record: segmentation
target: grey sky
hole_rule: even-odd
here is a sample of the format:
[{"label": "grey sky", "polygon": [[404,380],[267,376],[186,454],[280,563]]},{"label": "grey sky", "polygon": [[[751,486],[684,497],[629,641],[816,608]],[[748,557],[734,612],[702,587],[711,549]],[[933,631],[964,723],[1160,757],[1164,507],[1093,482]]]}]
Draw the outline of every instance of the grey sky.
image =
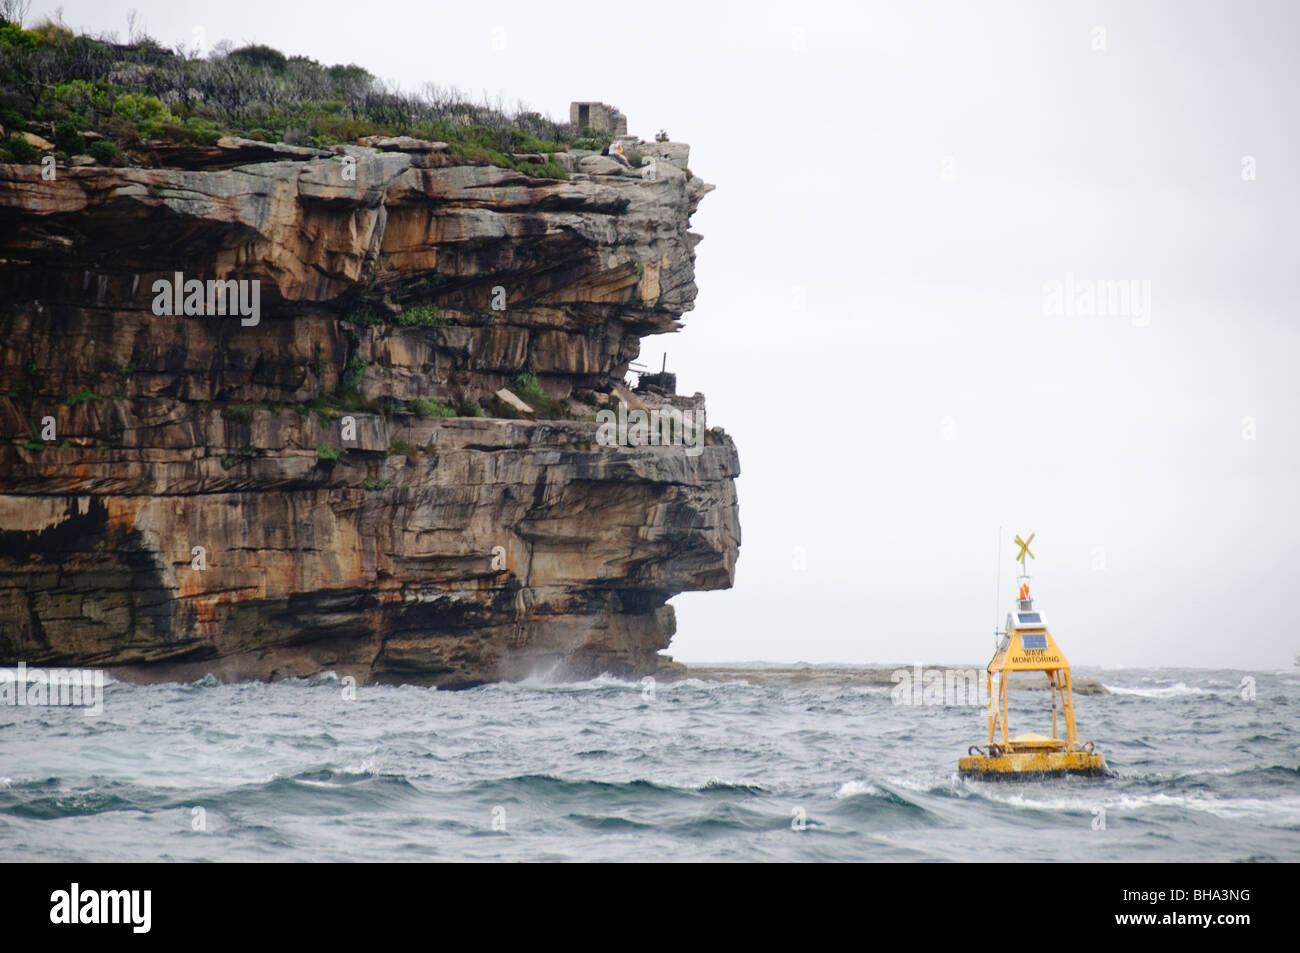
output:
[{"label": "grey sky", "polygon": [[[985,662],[992,640],[998,526],[1004,535],[1001,608],[1014,588],[1011,536],[1036,532],[1035,592],[1074,664],[1283,668],[1300,649],[1291,600],[1300,571],[1297,510],[1297,199],[1297,5],[1290,3],[901,3],[560,4],[430,3],[110,2],[63,2],[70,26],[125,33],[128,9],[160,42],[260,42],[327,62],[355,62],[412,90],[429,81],[518,100],[561,118],[571,99],[604,99],[629,114],[629,132],[648,138],[661,128],[692,145],[691,170],[719,186],[697,213],[699,297],[684,334],[646,341],[642,357],[655,364],[666,347],[682,391],[708,393],[710,419],[737,439],[744,473],[739,484],[744,542],[734,591],[680,596],[674,655],[688,661],[751,659],[855,662]],[[1045,315],[1043,283],[1067,277],[1150,282],[1151,308],[1145,317]],[[1242,179],[1245,156],[1255,159],[1256,180]]]}]

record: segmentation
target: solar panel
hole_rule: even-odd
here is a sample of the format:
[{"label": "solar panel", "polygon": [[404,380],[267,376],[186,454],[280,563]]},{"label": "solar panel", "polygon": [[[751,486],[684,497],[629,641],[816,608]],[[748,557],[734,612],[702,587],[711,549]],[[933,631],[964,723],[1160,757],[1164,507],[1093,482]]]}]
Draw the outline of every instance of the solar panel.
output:
[{"label": "solar panel", "polygon": [[1022,646],[1025,650],[1040,649],[1047,649],[1046,633],[1028,633],[1021,635]]},{"label": "solar panel", "polygon": [[1042,621],[1040,613],[1019,613],[1018,616],[1019,622],[1026,625],[1033,624],[1041,624]]}]

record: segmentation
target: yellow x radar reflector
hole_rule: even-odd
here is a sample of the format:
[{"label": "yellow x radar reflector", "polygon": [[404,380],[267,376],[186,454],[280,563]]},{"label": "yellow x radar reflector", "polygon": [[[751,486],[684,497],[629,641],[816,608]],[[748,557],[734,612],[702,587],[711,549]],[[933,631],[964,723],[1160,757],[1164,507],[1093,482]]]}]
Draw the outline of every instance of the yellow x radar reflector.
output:
[{"label": "yellow x radar reflector", "polygon": [[1022,540],[1018,534],[1013,541],[1020,547],[1020,551],[1016,558],[1024,567],[1026,557],[1035,558],[1029,547],[1033,540],[1036,534],[1032,532],[1027,540]]}]

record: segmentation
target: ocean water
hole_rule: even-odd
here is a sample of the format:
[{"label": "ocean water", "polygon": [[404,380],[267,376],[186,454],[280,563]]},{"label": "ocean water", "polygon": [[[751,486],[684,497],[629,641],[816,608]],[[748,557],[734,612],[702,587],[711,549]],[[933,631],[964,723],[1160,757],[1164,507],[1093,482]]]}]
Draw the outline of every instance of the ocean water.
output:
[{"label": "ocean water", "polygon": [[[1300,861],[1300,671],[1076,670],[1076,677],[1098,677],[1114,694],[1075,698],[1081,737],[1097,741],[1116,777],[997,783],[959,779],[956,760],[987,733],[983,707],[895,706],[888,688],[845,688],[813,681],[795,688],[693,680],[647,687],[604,677],[585,683],[530,682],[451,693],[416,687],[359,687],[355,699],[335,677],[271,684],[107,685],[102,716],[68,708],[0,707],[0,846],[9,861],[425,861]],[[1041,730],[1051,724],[1048,693],[1013,692],[1013,729]],[[1244,698],[1246,677],[1254,678],[1254,699]]]}]

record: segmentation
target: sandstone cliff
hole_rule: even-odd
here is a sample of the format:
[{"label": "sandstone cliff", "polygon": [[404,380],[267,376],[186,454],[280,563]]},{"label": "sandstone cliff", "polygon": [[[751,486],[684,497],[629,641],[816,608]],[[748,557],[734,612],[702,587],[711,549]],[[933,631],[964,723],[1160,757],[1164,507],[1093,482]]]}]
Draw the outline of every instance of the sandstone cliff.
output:
[{"label": "sandstone cliff", "polygon": [[[439,144],[397,138],[325,151],[232,140],[158,153],[159,168],[60,168],[51,180],[35,165],[0,165],[0,425],[7,442],[0,447],[0,664],[101,665],[132,679],[281,678],[330,670],[365,680],[459,687],[535,674],[636,676],[662,670],[674,625],[672,595],[731,585],[739,546],[735,446],[719,429],[695,457],[674,446],[599,447],[590,411],[610,397],[645,335],[674,330],[694,299],[692,213],[710,187],[685,170],[684,147],[663,143],[652,173],[594,155],[561,153],[569,179],[543,179],[454,158]],[[236,316],[156,315],[154,284],[179,272],[186,278],[259,281],[260,311],[255,324]],[[519,416],[492,395],[523,375],[546,393],[537,414]]]}]

